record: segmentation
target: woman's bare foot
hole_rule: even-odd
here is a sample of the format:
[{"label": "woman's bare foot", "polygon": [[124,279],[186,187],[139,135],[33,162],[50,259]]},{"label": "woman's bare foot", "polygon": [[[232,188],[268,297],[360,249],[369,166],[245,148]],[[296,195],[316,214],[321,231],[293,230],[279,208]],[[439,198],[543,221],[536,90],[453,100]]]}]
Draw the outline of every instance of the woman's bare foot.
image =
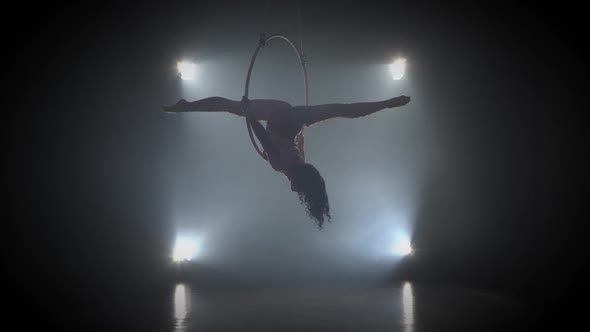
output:
[{"label": "woman's bare foot", "polygon": [[410,97],[406,96],[400,96],[388,100],[386,101],[386,105],[388,108],[399,107],[405,105],[410,102]]}]

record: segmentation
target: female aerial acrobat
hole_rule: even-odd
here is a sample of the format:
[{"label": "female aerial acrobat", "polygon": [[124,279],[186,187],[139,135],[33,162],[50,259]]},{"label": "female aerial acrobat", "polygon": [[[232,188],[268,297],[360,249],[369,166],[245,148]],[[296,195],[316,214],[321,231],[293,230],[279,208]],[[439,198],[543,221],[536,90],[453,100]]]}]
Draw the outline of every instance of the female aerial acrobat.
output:
[{"label": "female aerial acrobat", "polygon": [[[163,108],[165,112],[175,113],[192,112],[226,112],[241,116],[246,116],[263,148],[265,157],[273,169],[284,174],[290,182],[292,191],[297,192],[301,202],[305,207],[308,214],[317,224],[321,228],[325,219],[330,220],[329,204],[324,181],[317,169],[310,164],[305,162],[303,128],[333,118],[359,118],[387,108],[399,107],[408,103],[411,99],[405,95],[382,101],[345,104],[327,104],[312,106],[292,106],[287,102],[275,100],[260,100],[262,99],[236,101],[218,97],[212,97],[190,102],[182,99],[175,105]],[[267,121],[265,129],[259,121]]]}]

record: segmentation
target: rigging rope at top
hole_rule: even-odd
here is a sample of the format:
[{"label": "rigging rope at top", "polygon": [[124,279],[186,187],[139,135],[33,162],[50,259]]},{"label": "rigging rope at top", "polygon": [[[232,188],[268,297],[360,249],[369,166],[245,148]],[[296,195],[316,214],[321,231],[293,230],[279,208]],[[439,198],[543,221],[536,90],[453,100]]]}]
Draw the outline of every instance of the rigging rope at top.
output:
[{"label": "rigging rope at top", "polygon": [[301,10],[299,0],[297,2],[298,15],[298,19],[300,43],[300,49],[303,59],[302,61],[306,62],[307,60],[305,57],[305,55],[303,45],[303,41],[302,28],[301,19],[302,15],[301,14]]}]

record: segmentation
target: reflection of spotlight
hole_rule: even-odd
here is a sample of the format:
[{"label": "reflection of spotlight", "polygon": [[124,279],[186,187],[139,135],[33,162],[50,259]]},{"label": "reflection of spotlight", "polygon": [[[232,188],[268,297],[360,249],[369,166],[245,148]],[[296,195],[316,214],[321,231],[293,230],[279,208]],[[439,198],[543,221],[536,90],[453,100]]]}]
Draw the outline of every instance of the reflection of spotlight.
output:
[{"label": "reflection of spotlight", "polygon": [[186,80],[193,80],[195,77],[195,64],[191,62],[183,61],[177,63],[177,68],[179,72],[181,75],[181,79]]},{"label": "reflection of spotlight", "polygon": [[191,294],[189,285],[177,284],[174,293],[174,316],[176,320],[175,325],[174,331],[184,331],[186,326],[186,318],[190,312],[191,300],[190,296]]},{"label": "reflection of spotlight", "polygon": [[413,249],[412,249],[410,241],[407,239],[400,239],[402,240],[398,240],[397,244],[395,246],[394,250],[395,254],[403,256],[405,256],[413,253]]},{"label": "reflection of spotlight", "polygon": [[175,246],[174,250],[173,257],[172,257],[175,262],[190,261],[196,253],[197,249],[197,246],[195,241],[191,239],[184,238],[182,239],[178,239]]},{"label": "reflection of spotlight", "polygon": [[398,58],[390,65],[390,69],[394,80],[399,80],[404,76],[407,59],[403,58]]},{"label": "reflection of spotlight", "polygon": [[402,309],[404,329],[405,332],[410,332],[414,331],[414,298],[413,293],[412,284],[408,282],[405,282],[402,289]]}]

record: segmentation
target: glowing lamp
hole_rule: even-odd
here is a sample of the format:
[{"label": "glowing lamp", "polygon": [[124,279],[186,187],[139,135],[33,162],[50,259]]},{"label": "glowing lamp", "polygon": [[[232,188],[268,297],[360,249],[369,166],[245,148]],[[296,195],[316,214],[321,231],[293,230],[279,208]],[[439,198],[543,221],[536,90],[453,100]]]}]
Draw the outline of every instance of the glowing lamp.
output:
[{"label": "glowing lamp", "polygon": [[182,80],[194,80],[195,76],[195,64],[191,62],[183,61],[177,63],[177,68]]},{"label": "glowing lamp", "polygon": [[394,80],[399,80],[403,77],[405,73],[405,69],[407,61],[407,59],[403,58],[397,58],[390,66],[390,70],[392,74]]}]

